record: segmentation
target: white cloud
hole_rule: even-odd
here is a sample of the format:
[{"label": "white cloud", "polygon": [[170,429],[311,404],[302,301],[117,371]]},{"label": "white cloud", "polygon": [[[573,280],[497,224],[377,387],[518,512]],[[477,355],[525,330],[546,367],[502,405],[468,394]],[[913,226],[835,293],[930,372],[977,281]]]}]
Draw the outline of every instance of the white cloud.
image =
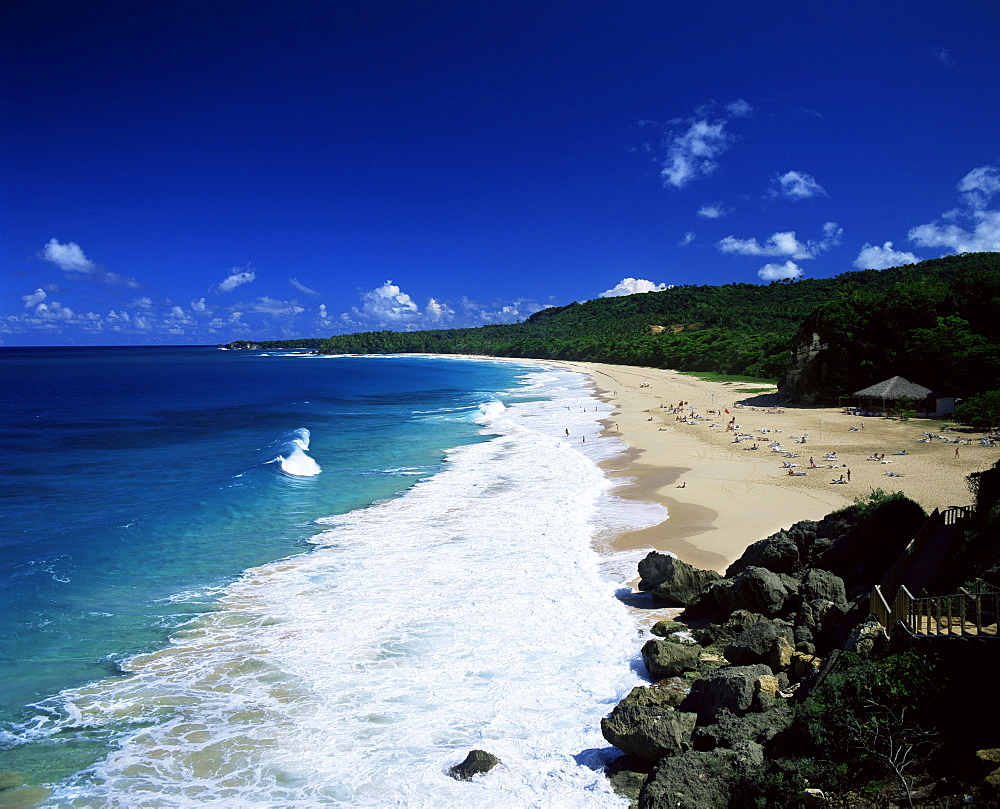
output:
[{"label": "white cloud", "polygon": [[859,269],[873,269],[880,270],[888,268],[917,263],[922,260],[911,252],[893,250],[893,241],[887,241],[880,247],[865,243],[852,265]]},{"label": "white cloud", "polygon": [[306,294],[316,296],[320,294],[320,293],[304,285],[295,277],[291,277],[288,282],[296,289]]},{"label": "white cloud", "polygon": [[661,176],[666,184],[680,189],[699,176],[708,176],[718,167],[714,158],[726,150],[732,141],[732,136],[725,132],[725,121],[696,120],[689,123],[687,129],[682,132],[669,134],[665,142],[666,148],[666,157],[662,164]]},{"label": "white cloud", "polygon": [[972,170],[959,181],[957,188],[962,195],[967,205],[974,210],[981,210],[988,205],[993,195],[1000,192],[1000,170],[996,166],[986,165]]},{"label": "white cloud", "polygon": [[[754,107],[742,98],[724,105],[720,115],[719,106],[713,100],[700,106],[690,118],[671,120],[663,132],[663,137],[658,149],[646,144],[647,151],[658,151],[661,155],[658,159],[661,168],[660,173],[665,185],[680,189],[699,177],[711,175],[718,166],[716,158],[730,147],[736,137],[726,130],[728,120],[747,117],[754,112]],[[643,126],[654,122],[642,121]]]},{"label": "white cloud", "polygon": [[741,98],[726,105],[727,112],[733,117],[747,117],[754,111],[754,107],[746,101]]},{"label": "white cloud", "polygon": [[690,231],[685,233],[682,239],[679,244],[683,247],[688,245],[694,242],[696,238],[696,234]]},{"label": "white cloud", "polygon": [[134,279],[117,273],[103,270],[86,257],[81,247],[74,242],[64,244],[53,238],[45,246],[42,253],[43,258],[54,263],[61,269],[66,272],[82,273],[94,280],[113,286],[124,286],[136,289],[141,287],[140,283]]},{"label": "white cloud", "polygon": [[800,267],[790,260],[782,264],[772,263],[766,265],[758,271],[758,275],[762,280],[771,281],[798,278],[802,276],[803,272]]},{"label": "white cloud", "polygon": [[932,50],[933,54],[942,65],[948,67],[954,66],[955,60],[949,50],[939,46],[935,46]]},{"label": "white cloud", "polygon": [[449,321],[456,312],[444,303],[439,302],[433,298],[430,298],[426,307],[426,313],[428,318],[435,323],[443,323]]},{"label": "white cloud", "polygon": [[47,296],[45,291],[40,288],[33,293],[22,297],[25,308],[30,308],[35,306],[45,300]]},{"label": "white cloud", "polygon": [[601,293],[598,297],[603,298],[625,296],[640,293],[644,293],[667,290],[667,285],[664,283],[657,284],[648,280],[627,277],[623,279],[614,287]]},{"label": "white cloud", "polygon": [[725,237],[716,244],[720,252],[752,256],[784,256],[799,260],[814,258],[820,253],[830,249],[840,243],[842,229],[835,222],[826,222],[823,227],[823,236],[818,240],[799,241],[794,231],[773,233],[762,245],[755,238],[739,239],[733,236]]},{"label": "white cloud", "polygon": [[211,310],[206,303],[206,299],[203,297],[195,301],[192,301],[190,305],[192,310],[200,314],[211,314]]},{"label": "white cloud", "polygon": [[46,245],[43,252],[43,257],[47,260],[53,262],[63,270],[69,272],[81,272],[85,273],[92,272],[95,268],[94,263],[86,258],[81,247],[74,242],[63,244],[53,237]]},{"label": "white cloud", "polygon": [[930,247],[943,247],[952,252],[1000,251],[1000,211],[986,209],[994,195],[1000,192],[1000,169],[989,164],[972,170],[961,179],[956,187],[966,205],[966,209],[946,212],[942,217],[953,222],[965,220],[967,226],[934,222],[917,226],[909,231],[908,238],[919,246]]},{"label": "white cloud", "polygon": [[196,322],[181,306],[173,305],[165,316],[164,319],[173,334],[180,333],[176,330],[181,327],[195,326]]},{"label": "white cloud", "polygon": [[967,252],[1000,251],[1000,211],[976,211],[969,214],[975,225],[971,231],[956,225],[925,224],[911,229],[908,234],[908,238],[920,246],[931,247],[946,247],[949,251],[957,253]]},{"label": "white cloud", "polygon": [[242,269],[235,267],[229,270],[229,274],[218,286],[219,291],[224,292],[228,292],[240,286],[255,281],[255,271],[251,268]]},{"label": "white cloud", "polygon": [[301,313],[305,311],[303,307],[299,306],[296,301],[281,301],[264,296],[259,298],[249,307],[251,311],[258,313],[270,315],[275,318],[279,318],[285,316],[293,316]]},{"label": "white cloud", "polygon": [[697,215],[709,219],[718,219],[728,214],[732,210],[720,203],[715,203],[702,206],[697,212]]},{"label": "white cloud", "polygon": [[782,175],[772,178],[772,187],[769,192],[772,197],[781,197],[794,200],[806,199],[818,195],[826,195],[826,190],[810,175],[796,171],[789,171]]},{"label": "white cloud", "polygon": [[518,299],[508,303],[495,302],[488,307],[463,296],[460,300],[464,315],[461,319],[464,326],[473,326],[496,323],[511,323],[519,321],[547,307],[534,301],[523,299]]},{"label": "white cloud", "polygon": [[420,316],[419,308],[409,295],[404,292],[389,279],[380,287],[362,294],[362,315],[377,320],[391,322],[403,322],[413,320]]},{"label": "white cloud", "polygon": [[49,303],[39,303],[35,308],[34,313],[35,317],[45,320],[53,320],[72,321],[77,317],[71,308],[62,306],[59,302],[53,301]]}]

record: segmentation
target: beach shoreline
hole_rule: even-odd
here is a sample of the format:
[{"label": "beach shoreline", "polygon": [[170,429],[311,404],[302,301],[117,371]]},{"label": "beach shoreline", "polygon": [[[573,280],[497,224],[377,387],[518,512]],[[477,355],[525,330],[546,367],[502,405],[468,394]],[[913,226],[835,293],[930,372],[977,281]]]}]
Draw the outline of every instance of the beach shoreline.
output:
[{"label": "beach shoreline", "polygon": [[[603,435],[618,437],[629,449],[613,460],[601,464],[611,479],[622,479],[615,496],[664,505],[670,516],[657,526],[622,533],[610,543],[612,552],[648,549],[672,553],[696,567],[723,571],[747,546],[801,520],[816,520],[880,489],[888,493],[901,491],[928,511],[972,503],[965,476],[991,467],[1000,455],[1000,448],[981,447],[976,433],[944,432],[947,422],[933,419],[859,418],[838,408],[774,406],[776,387],[763,392],[760,385],[708,381],[670,370],[580,362],[548,361],[544,364],[575,371],[587,376],[596,396],[616,408],[603,422]],[[921,442],[927,432],[945,437]],[[753,437],[736,442],[736,435]],[[843,476],[845,484],[832,483]]]}]

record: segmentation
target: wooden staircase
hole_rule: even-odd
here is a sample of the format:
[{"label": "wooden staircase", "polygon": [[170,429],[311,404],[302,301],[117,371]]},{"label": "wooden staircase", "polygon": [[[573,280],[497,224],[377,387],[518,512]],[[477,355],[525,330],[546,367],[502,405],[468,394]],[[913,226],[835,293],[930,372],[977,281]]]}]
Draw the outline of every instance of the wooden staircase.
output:
[{"label": "wooden staircase", "polygon": [[[968,588],[960,588],[958,593],[940,596],[928,596],[922,587],[930,580],[951,549],[956,538],[960,536],[963,522],[971,512],[971,507],[953,507],[943,511],[935,510],[907,546],[880,584],[873,588],[870,598],[870,612],[882,625],[888,635],[901,628],[916,637],[997,638],[998,609],[1000,605],[1000,589],[979,580]],[[921,592],[920,597],[913,596],[913,592]]]}]

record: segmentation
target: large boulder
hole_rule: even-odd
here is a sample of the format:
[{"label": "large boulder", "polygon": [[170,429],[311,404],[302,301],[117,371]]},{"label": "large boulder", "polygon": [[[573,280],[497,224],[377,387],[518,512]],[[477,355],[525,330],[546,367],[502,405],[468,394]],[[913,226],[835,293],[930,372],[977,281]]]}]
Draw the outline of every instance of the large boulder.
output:
[{"label": "large boulder", "polygon": [[691,751],[664,761],[655,767],[640,792],[638,805],[640,809],[714,809],[728,806],[728,787],[735,773],[731,772],[730,761],[726,751],[698,752]]},{"label": "large boulder", "polygon": [[733,639],[725,648],[724,655],[729,662],[737,666],[768,662],[774,655],[774,650],[781,638],[789,648],[794,648],[794,637],[792,628],[786,625],[769,622],[761,622],[747,628]]},{"label": "large boulder", "polygon": [[690,692],[681,705],[681,710],[693,712],[698,715],[698,723],[703,725],[715,722],[721,711],[725,709],[737,716],[741,716],[751,710],[754,704],[754,699],[759,687],[758,679],[764,675],[772,676],[773,672],[766,664],[722,668],[701,677],[693,683]]},{"label": "large boulder", "polygon": [[611,713],[601,721],[601,729],[605,739],[624,753],[649,762],[655,762],[667,756],[673,756],[690,749],[690,738],[696,722],[695,713],[678,711],[666,704],[668,696],[657,689],[637,687],[616,706]]},{"label": "large boulder", "polygon": [[702,646],[711,646],[723,640],[730,640],[738,635],[747,628],[757,623],[768,621],[764,616],[744,610],[736,610],[721,624],[710,623],[695,633],[695,637]]},{"label": "large boulder", "polygon": [[715,722],[709,725],[696,727],[692,737],[692,744],[696,750],[705,751],[721,748],[737,748],[741,743],[751,742],[758,745],[765,745],[792,724],[793,712],[785,702],[777,702],[772,709],[762,713],[749,713],[743,716],[738,716],[725,709],[721,710]]},{"label": "large boulder", "polygon": [[766,568],[774,572],[790,574],[796,573],[801,566],[801,556],[798,546],[788,535],[785,531],[780,531],[774,535],[749,545],[740,558],[733,563],[726,571],[726,576],[735,576],[750,566]]},{"label": "large boulder", "polygon": [[669,640],[651,639],[642,648],[641,653],[644,664],[651,675],[655,678],[660,679],[677,676],[685,672],[694,670],[698,668],[701,655],[700,647],[688,644],[674,642]]},{"label": "large boulder", "polygon": [[734,577],[720,580],[709,586],[689,607],[694,616],[709,615],[717,618],[727,616],[740,609],[770,617],[778,616],[791,596],[797,592],[798,582],[786,575],[778,574],[764,568],[750,566]]},{"label": "large boulder", "polygon": [[637,565],[640,577],[639,590],[651,592],[654,599],[668,606],[684,606],[709,584],[720,579],[720,574],[715,571],[698,569],[670,555],[652,551]]},{"label": "large boulder", "polygon": [[844,647],[845,651],[856,653],[863,657],[879,657],[888,647],[888,636],[884,627],[875,618],[871,618],[854,627]]},{"label": "large boulder", "polygon": [[729,806],[730,786],[743,775],[762,765],[763,755],[761,746],[751,743],[742,743],[731,749],[719,749],[708,752],[689,751],[675,757],[661,761],[653,770],[639,795],[638,809],[723,809]]},{"label": "large boulder", "polygon": [[810,602],[818,599],[822,599],[838,605],[847,605],[847,598],[843,580],[835,574],[829,571],[817,568],[812,568],[806,574],[799,589],[800,594],[804,601]]},{"label": "large boulder", "polygon": [[469,780],[475,775],[487,772],[502,762],[497,757],[485,751],[476,749],[469,752],[466,758],[459,764],[455,765],[449,769],[449,775],[458,780]]}]

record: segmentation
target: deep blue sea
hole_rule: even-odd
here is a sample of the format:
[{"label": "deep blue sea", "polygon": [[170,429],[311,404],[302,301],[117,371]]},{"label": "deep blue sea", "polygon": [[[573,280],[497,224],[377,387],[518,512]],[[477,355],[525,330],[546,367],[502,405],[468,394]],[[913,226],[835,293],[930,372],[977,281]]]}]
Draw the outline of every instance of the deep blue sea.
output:
[{"label": "deep blue sea", "polygon": [[[598,420],[610,413],[577,373],[509,362],[427,357],[331,357],[194,347],[121,348],[0,348],[0,425],[5,436],[0,461],[0,770],[21,773],[34,805],[57,807],[621,806],[597,770],[616,753],[600,736],[599,721],[634,684],[638,641],[633,619],[617,598],[616,563],[594,550],[620,530],[654,524],[664,517],[659,509],[614,498],[599,462],[615,458],[623,447],[601,435]],[[446,772],[476,746],[498,754],[504,766],[464,784]]]}]

